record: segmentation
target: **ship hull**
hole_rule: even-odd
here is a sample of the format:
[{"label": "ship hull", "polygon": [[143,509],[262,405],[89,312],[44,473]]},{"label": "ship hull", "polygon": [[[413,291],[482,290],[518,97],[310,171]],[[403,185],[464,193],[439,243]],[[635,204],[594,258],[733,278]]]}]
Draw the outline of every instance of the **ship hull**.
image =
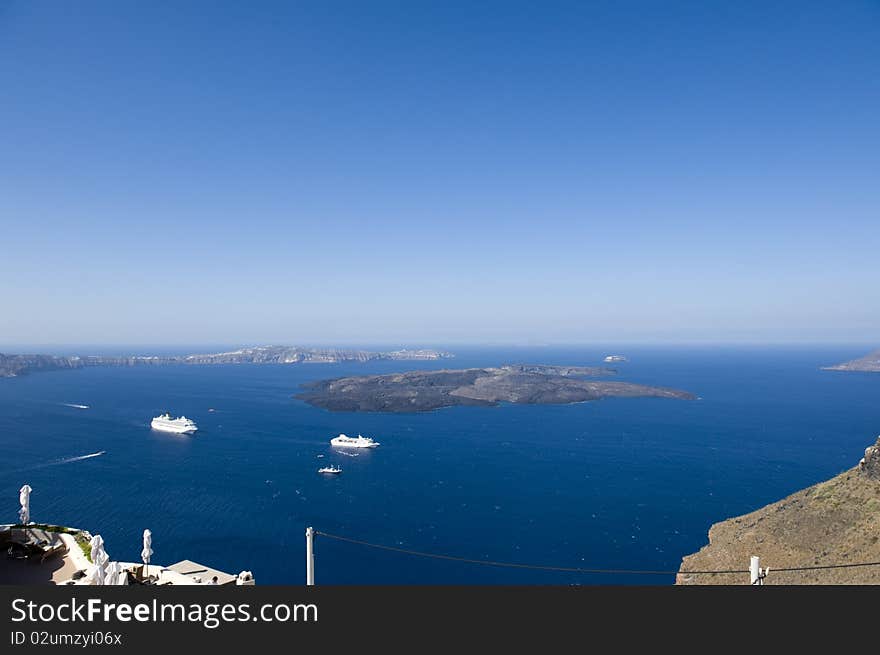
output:
[{"label": "ship hull", "polygon": [[198,428],[176,426],[158,423],[154,420],[151,424],[151,428],[158,431],[180,434],[190,434],[195,432]]}]

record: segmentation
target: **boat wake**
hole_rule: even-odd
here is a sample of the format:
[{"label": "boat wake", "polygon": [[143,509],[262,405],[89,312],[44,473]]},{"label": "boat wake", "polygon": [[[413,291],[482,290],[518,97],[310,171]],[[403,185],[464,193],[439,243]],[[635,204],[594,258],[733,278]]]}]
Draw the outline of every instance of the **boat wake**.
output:
[{"label": "boat wake", "polygon": [[62,405],[73,408],[85,410],[86,409],[90,409],[88,405],[81,404],[67,403],[61,403]]},{"label": "boat wake", "polygon": [[107,453],[103,450],[98,452],[77,456],[58,459],[24,468],[7,471],[6,474],[18,473],[41,469],[53,466],[81,461],[101,456]]},{"label": "boat wake", "polygon": [[102,450],[94,453],[73,457],[65,458],[52,462],[48,463],[42,466],[48,466],[71,463],[88,459],[100,456],[105,454],[107,452]]},{"label": "boat wake", "polygon": [[339,453],[338,454],[350,457],[358,457],[360,453],[351,453],[343,451],[339,451]]}]

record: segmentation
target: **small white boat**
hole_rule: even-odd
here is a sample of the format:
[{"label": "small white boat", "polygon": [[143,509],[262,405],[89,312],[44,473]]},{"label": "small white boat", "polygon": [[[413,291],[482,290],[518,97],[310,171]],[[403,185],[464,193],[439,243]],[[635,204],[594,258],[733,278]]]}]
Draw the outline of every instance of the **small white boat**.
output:
[{"label": "small white boat", "polygon": [[325,474],[339,474],[343,471],[339,466],[331,466],[318,469],[318,473]]},{"label": "small white boat", "polygon": [[345,433],[340,435],[330,440],[330,444],[335,447],[356,448],[374,448],[379,446],[379,443],[370,438],[364,437],[359,434],[357,438],[348,437]]}]

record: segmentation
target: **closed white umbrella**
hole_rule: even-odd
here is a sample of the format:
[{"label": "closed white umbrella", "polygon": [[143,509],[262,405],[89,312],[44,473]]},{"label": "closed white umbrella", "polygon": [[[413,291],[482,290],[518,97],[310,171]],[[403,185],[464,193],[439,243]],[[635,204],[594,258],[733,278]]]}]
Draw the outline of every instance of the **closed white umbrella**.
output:
[{"label": "closed white umbrella", "polygon": [[98,534],[91,537],[90,541],[91,551],[91,558],[93,563],[103,567],[110,560],[104,548],[104,541],[101,535]]},{"label": "closed white umbrella", "polygon": [[30,521],[30,516],[29,499],[32,489],[27,483],[21,487],[19,501],[20,499],[21,508],[19,512],[20,522],[23,525],[27,525]]},{"label": "closed white umbrella", "polygon": [[93,564],[89,569],[81,584],[96,585],[102,585],[104,580],[103,569]]},{"label": "closed white umbrella", "polygon": [[151,547],[152,541],[152,535],[150,529],[145,529],[143,533],[143,548],[141,554],[141,558],[145,565],[145,577],[148,573],[148,568],[153,552]]},{"label": "closed white umbrella", "polygon": [[109,561],[109,557],[104,548],[104,542],[101,535],[95,535],[90,539],[91,551],[91,556],[92,562],[95,568],[93,575],[93,584],[102,585],[105,583],[106,573],[106,566]]},{"label": "closed white umbrella", "polygon": [[127,573],[119,562],[113,561],[108,565],[104,582],[104,585],[128,585],[128,580]]}]

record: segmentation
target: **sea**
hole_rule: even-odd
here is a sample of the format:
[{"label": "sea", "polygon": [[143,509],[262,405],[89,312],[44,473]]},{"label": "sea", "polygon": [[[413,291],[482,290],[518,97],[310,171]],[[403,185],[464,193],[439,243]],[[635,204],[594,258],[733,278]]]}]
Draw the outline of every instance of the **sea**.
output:
[{"label": "sea", "polygon": [[[0,523],[17,521],[19,487],[30,484],[32,521],[71,525],[102,535],[112,560],[139,561],[144,528],[153,532],[154,563],[169,564],[186,558],[231,573],[252,570],[257,584],[305,584],[305,529],[314,527],[316,584],[484,584],[527,585],[672,584],[682,558],[706,545],[708,528],[715,522],[756,509],[853,466],[880,432],[880,374],[828,372],[819,367],[863,355],[865,346],[672,346],[454,348],[456,359],[426,362],[384,362],[298,365],[234,365],[97,368],[36,373],[0,381]],[[630,361],[615,365],[620,380],[685,389],[699,400],[611,399],[570,405],[458,407],[417,414],[335,413],[309,406],[293,397],[302,383],[322,378],[450,367],[494,366],[509,363],[596,365],[608,354],[624,354]],[[200,430],[190,437],[152,431],[149,419],[165,410],[195,419]],[[370,436],[382,445],[347,457],[328,446],[338,433]],[[668,573],[595,573],[495,566],[494,562],[567,569],[659,571]],[[343,467],[340,476],[318,475],[317,468],[331,464]],[[456,558],[428,558],[410,551]]]}]

